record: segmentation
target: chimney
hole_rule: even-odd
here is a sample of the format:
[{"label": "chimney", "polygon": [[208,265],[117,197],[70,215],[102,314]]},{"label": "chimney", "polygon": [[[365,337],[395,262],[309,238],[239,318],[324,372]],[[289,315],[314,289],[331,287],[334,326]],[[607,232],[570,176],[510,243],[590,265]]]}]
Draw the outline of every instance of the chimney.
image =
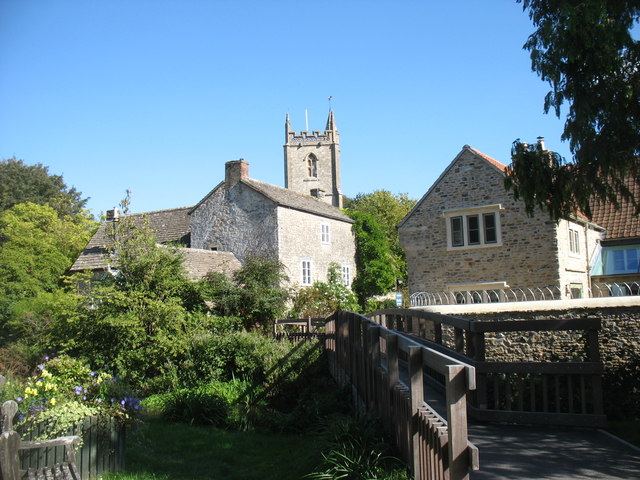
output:
[{"label": "chimney", "polygon": [[539,136],[537,138],[538,147],[539,146],[542,151],[546,150],[544,139],[544,138],[545,137]]},{"label": "chimney", "polygon": [[121,214],[120,210],[116,207],[114,209],[106,211],[106,220],[109,221],[117,220],[119,218]]},{"label": "chimney", "polygon": [[242,159],[238,159],[240,160],[230,161],[225,164],[225,183],[228,189],[237,184],[240,180],[244,178],[248,178],[249,164]]}]

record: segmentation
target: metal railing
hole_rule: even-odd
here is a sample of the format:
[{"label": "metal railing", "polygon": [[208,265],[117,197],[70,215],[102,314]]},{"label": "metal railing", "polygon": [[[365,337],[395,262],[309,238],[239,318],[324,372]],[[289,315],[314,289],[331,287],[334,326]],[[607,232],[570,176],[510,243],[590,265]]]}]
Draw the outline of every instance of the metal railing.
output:
[{"label": "metal railing", "polygon": [[569,288],[564,292],[559,286],[531,287],[520,287],[504,289],[484,289],[457,291],[416,292],[410,295],[410,307],[418,307],[436,305],[446,305],[484,303],[500,303],[538,301],[567,299],[636,296],[640,295],[640,284],[636,282],[619,282],[613,283],[594,284],[584,292],[580,290],[573,290]]}]

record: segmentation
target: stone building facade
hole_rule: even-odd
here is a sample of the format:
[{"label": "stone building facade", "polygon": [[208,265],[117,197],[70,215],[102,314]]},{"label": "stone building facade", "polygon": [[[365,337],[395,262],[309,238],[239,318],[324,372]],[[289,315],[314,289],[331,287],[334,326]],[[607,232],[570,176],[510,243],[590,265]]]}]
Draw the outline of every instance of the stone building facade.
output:
[{"label": "stone building facade", "polygon": [[192,247],[196,248],[232,252],[243,263],[251,254],[275,258],[283,263],[292,285],[310,285],[316,281],[326,281],[329,264],[336,263],[340,266],[345,283],[349,285],[355,274],[355,242],[352,227],[353,221],[333,206],[306,195],[249,178],[248,165],[244,160],[227,162],[225,179],[190,211]]},{"label": "stone building facade", "polygon": [[556,223],[538,212],[532,218],[526,214],[523,202],[514,200],[512,193],[504,190],[505,165],[466,145],[462,150],[412,210],[399,225],[400,242],[407,255],[409,286],[411,292],[446,292],[455,295],[458,303],[478,303],[501,301],[505,291],[514,288],[557,286],[566,294],[587,291],[589,284],[589,262],[603,233],[602,228],[581,219]]},{"label": "stone building facade", "polygon": [[330,110],[324,134],[317,131],[302,131],[298,133],[291,130],[289,116],[286,117],[284,154],[285,158],[285,188],[315,197],[336,207],[341,208],[343,199],[340,180],[340,157],[339,134],[335,124],[334,114]]},{"label": "stone building facade", "polygon": [[[335,263],[339,265],[344,283],[350,285],[356,273],[355,256],[355,237],[352,231],[353,221],[341,212],[342,196],[340,189],[340,152],[338,131],[335,125],[334,114],[330,110],[325,133],[303,131],[298,134],[291,130],[288,115],[286,120],[285,169],[285,189],[249,178],[249,164],[243,160],[227,162],[225,166],[225,179],[212,190],[195,206],[134,215],[149,220],[159,243],[179,243],[184,247],[185,265],[193,279],[201,278],[209,271],[233,272],[252,255],[274,258],[283,263],[292,285],[310,286],[316,281],[326,281],[330,264]],[[73,270],[108,270],[106,228],[112,219],[104,223],[74,265]]]}]

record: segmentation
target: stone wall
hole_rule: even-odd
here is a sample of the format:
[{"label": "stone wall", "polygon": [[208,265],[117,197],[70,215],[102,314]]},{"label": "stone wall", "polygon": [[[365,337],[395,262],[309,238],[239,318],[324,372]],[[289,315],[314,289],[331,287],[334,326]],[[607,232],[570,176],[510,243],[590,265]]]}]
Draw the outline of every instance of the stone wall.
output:
[{"label": "stone wall", "polygon": [[228,251],[234,253],[240,262],[244,262],[249,255],[277,256],[277,233],[276,210],[275,204],[242,183],[238,183],[228,190],[223,183],[191,214],[192,247],[209,250]]},{"label": "stone wall", "polygon": [[[464,305],[432,308],[426,310],[453,315],[477,321],[487,322],[505,320],[523,320],[564,319],[593,317],[601,319],[602,328],[599,334],[600,355],[605,369],[603,378],[605,406],[610,417],[624,414],[640,416],[640,302],[638,297],[614,297],[606,299],[592,299],[577,301],[530,302],[523,304]],[[555,332],[509,332],[485,334],[486,350],[486,360],[491,361],[585,361],[585,332],[559,331]],[[448,339],[447,346],[453,345],[453,331],[446,331]],[[491,308],[491,306],[504,311],[492,311],[479,312],[480,307]]]},{"label": "stone wall", "polygon": [[[515,201],[512,194],[504,189],[504,175],[497,166],[469,147],[465,148],[418,204],[412,214],[399,228],[400,242],[406,253],[410,288],[411,292],[443,292],[458,284],[464,284],[466,289],[472,283],[500,283],[513,288],[539,286],[564,286],[568,283],[582,283],[586,289],[588,277],[586,251],[593,251],[594,233],[589,234],[589,249],[584,248],[580,257],[571,257],[568,253],[568,222],[554,223],[545,214],[537,213],[532,218],[527,215],[522,201]],[[449,248],[447,241],[447,219],[443,214],[453,209],[469,209],[500,204],[499,217],[502,244]],[[581,239],[586,240],[584,226],[571,223],[573,227],[581,230]]]},{"label": "stone wall", "polygon": [[[351,223],[345,222],[285,208],[278,208],[278,226],[280,239],[279,248],[280,259],[287,269],[287,273],[292,284],[301,284],[301,265],[302,259],[309,259],[312,263],[312,281],[326,281],[329,264],[335,262],[342,266],[347,264],[350,268],[350,275],[352,281],[356,273],[355,258],[355,241]],[[321,229],[323,224],[329,227],[329,243],[323,243],[321,236]]]}]

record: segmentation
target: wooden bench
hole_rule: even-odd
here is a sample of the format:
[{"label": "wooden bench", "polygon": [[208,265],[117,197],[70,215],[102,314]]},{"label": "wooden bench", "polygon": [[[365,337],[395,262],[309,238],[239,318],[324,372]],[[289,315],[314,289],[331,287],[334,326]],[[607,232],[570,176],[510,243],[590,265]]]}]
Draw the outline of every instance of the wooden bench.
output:
[{"label": "wooden bench", "polygon": [[[2,480],[21,480],[25,479],[32,480],[81,480],[80,475],[76,466],[75,449],[80,440],[79,436],[66,436],[50,440],[38,441],[22,441],[18,433],[13,430],[13,420],[18,410],[17,402],[9,399],[2,404],[2,433],[0,437],[0,471]],[[20,468],[19,451],[57,447],[64,445],[66,461],[50,466],[41,467],[37,469],[31,468],[24,470]],[[5,382],[4,377],[0,376],[0,392]]]}]

